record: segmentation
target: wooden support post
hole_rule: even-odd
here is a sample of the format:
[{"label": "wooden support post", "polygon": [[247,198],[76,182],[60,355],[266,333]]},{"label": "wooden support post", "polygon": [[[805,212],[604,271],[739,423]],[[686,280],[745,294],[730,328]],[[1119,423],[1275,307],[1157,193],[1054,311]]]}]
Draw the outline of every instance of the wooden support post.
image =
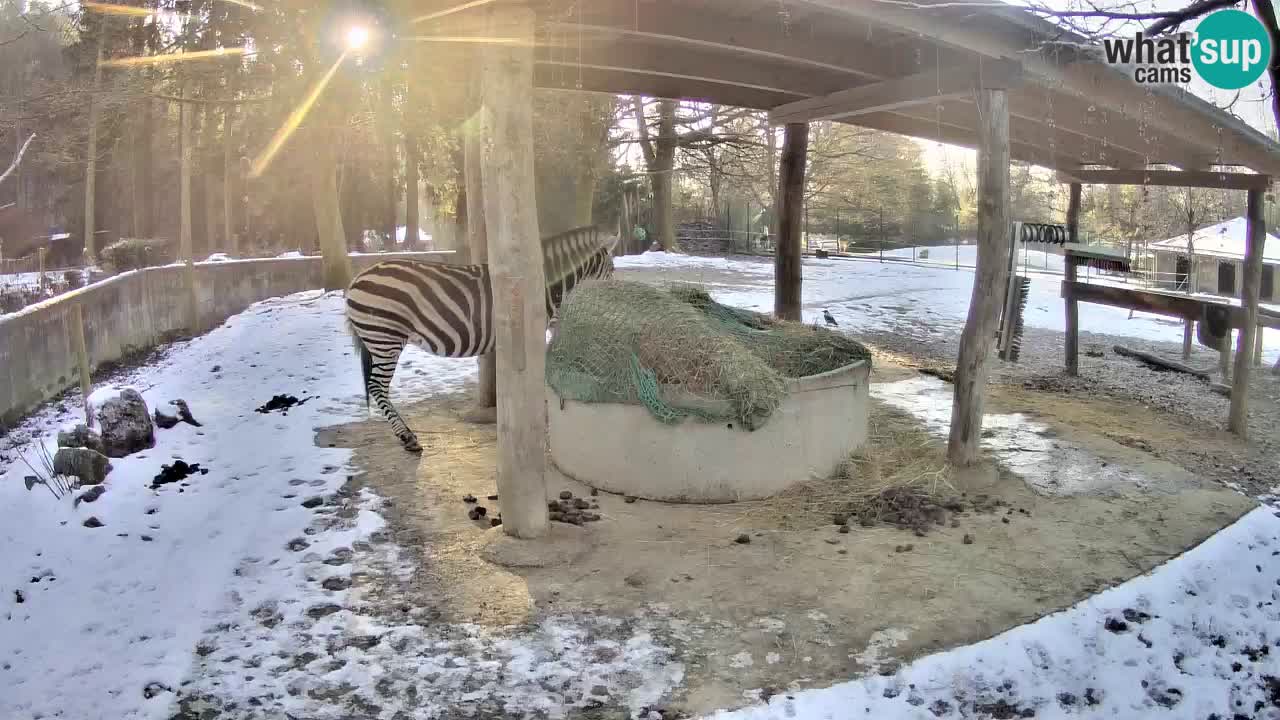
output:
[{"label": "wooden support post", "polygon": [[807,123],[788,123],[785,127],[779,174],[778,200],[779,230],[775,251],[775,316],[780,320],[801,321],[802,273],[802,250],[801,225],[804,215],[804,189],[809,129]]},{"label": "wooden support post", "polygon": [[496,476],[505,534],[519,538],[538,538],[549,532],[545,485],[546,410],[544,377],[547,321],[544,299],[545,282],[537,219],[532,130],[533,45],[534,11],[518,6],[489,11],[488,36],[516,38],[514,44],[486,46],[481,52],[481,121],[483,190],[496,341],[498,451]]},{"label": "wooden support post", "polygon": [[1243,265],[1242,300],[1245,319],[1239,335],[1234,372],[1228,423],[1228,430],[1242,438],[1247,437],[1247,405],[1250,372],[1256,337],[1261,335],[1258,325],[1258,314],[1264,247],[1266,240],[1264,208],[1264,190],[1260,188],[1248,190],[1247,207],[1247,241]]},{"label": "wooden support post", "polygon": [[[469,100],[472,116],[463,125],[464,180],[467,205],[467,241],[470,251],[470,262],[474,264],[486,264],[488,260],[488,243],[485,218],[485,201],[483,184],[479,109],[480,103],[477,76],[471,84],[473,90]],[[492,410],[497,405],[496,372],[496,361],[494,352],[478,357],[478,381],[476,395],[476,411],[485,411],[469,414],[468,420],[495,422]]]},{"label": "wooden support post", "polygon": [[37,252],[38,274],[38,288],[40,293],[43,294],[47,286],[46,273],[46,258],[47,248],[41,246]]},{"label": "wooden support post", "polygon": [[[1078,304],[1074,296],[1068,296],[1065,300],[1065,368],[1068,376],[1078,376],[1079,327]],[[1070,183],[1069,188],[1069,202],[1067,213],[1068,240],[1073,244],[1078,242],[1078,232],[1082,187],[1081,183]],[[1065,281],[1076,282],[1076,265],[1068,261],[1064,265]]]},{"label": "wooden support post", "polygon": [[85,338],[83,314],[81,303],[77,302],[71,306],[70,331],[70,338],[73,351],[77,358],[83,406],[85,411],[86,425],[92,429],[94,424],[89,400],[91,380],[90,375],[90,369]]},{"label": "wooden support post", "polygon": [[1263,341],[1264,331],[1263,327],[1260,323],[1256,328],[1255,333],[1255,337],[1253,349],[1253,357],[1252,366],[1259,369],[1263,364]]},{"label": "wooden support post", "polygon": [[948,460],[954,467],[974,464],[979,457],[985,387],[1004,286],[1008,273],[1008,252],[1009,164],[1010,160],[1008,94],[1005,89],[983,88],[978,94],[979,149],[977,157],[978,173],[978,253],[969,311],[961,339],[954,381],[954,399],[948,447]]},{"label": "wooden support post", "polygon": [[1187,319],[1184,323],[1183,334],[1182,359],[1187,360],[1190,358],[1194,333],[1194,320]]}]

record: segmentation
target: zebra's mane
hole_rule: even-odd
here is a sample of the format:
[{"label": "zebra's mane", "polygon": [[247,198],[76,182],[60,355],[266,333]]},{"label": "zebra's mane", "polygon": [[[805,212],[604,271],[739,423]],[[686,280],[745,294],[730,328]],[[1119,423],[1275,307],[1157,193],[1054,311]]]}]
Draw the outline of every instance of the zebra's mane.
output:
[{"label": "zebra's mane", "polygon": [[543,250],[544,271],[546,282],[549,286],[562,280],[601,252],[611,254],[611,243],[599,226],[584,226],[543,238],[541,242]]}]

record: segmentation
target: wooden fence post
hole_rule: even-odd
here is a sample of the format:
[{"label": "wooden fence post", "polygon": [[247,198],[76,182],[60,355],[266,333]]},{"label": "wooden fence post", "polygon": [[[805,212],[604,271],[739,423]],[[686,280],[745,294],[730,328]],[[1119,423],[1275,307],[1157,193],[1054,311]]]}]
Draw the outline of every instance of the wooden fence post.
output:
[{"label": "wooden fence post", "polygon": [[46,247],[40,247],[37,252],[38,274],[38,289],[43,296],[47,284],[45,272],[46,264]]},{"label": "wooden fence post", "polygon": [[983,88],[978,91],[979,148],[977,157],[978,171],[978,252],[970,304],[960,344],[954,380],[954,398],[948,446],[948,461],[955,466],[971,465],[979,459],[985,387],[1005,281],[1008,275],[1009,209],[1009,118],[1007,89]]},{"label": "wooden fence post", "polygon": [[83,406],[85,410],[86,424],[89,428],[93,428],[94,423],[89,400],[91,380],[90,375],[90,369],[85,338],[82,304],[76,301],[71,307],[70,330],[70,337],[72,349],[77,358]]},{"label": "wooden fence post", "polygon": [[[1065,358],[1066,372],[1068,376],[1077,376],[1079,367],[1078,355],[1079,341],[1079,326],[1078,303],[1074,296],[1070,296],[1065,299]],[[1069,187],[1069,203],[1067,211],[1067,220],[1068,238],[1071,243],[1078,243],[1079,217],[1081,205],[1082,184],[1072,182]],[[1068,260],[1064,265],[1064,282],[1073,284],[1076,280],[1076,265],[1064,254],[1064,258]]]}]

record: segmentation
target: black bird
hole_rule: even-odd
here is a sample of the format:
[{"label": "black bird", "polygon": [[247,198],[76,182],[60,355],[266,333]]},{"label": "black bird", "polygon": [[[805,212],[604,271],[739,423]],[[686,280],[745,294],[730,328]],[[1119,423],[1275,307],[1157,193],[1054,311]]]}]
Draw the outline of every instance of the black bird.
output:
[{"label": "black bird", "polygon": [[825,321],[828,326],[838,326],[838,324],[834,318],[829,311],[824,309],[824,313],[823,314]]}]

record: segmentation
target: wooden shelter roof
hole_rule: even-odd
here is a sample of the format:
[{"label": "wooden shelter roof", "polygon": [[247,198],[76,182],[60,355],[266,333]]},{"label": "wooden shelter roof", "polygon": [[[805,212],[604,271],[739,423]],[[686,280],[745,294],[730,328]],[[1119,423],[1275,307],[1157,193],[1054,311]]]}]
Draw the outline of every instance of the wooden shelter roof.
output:
[{"label": "wooden shelter roof", "polygon": [[1066,172],[1088,165],[1133,169],[1167,164],[1191,171],[1230,165],[1269,175],[1280,174],[1280,146],[1252,127],[1180,88],[1140,86],[1121,70],[1108,66],[1085,40],[1020,8],[955,5],[938,0],[785,0],[540,0],[532,3],[538,13],[535,83],[541,87],[697,100],[771,111],[778,122],[829,119],[967,147],[976,146],[978,121],[974,84],[1009,83],[1011,157]]}]

